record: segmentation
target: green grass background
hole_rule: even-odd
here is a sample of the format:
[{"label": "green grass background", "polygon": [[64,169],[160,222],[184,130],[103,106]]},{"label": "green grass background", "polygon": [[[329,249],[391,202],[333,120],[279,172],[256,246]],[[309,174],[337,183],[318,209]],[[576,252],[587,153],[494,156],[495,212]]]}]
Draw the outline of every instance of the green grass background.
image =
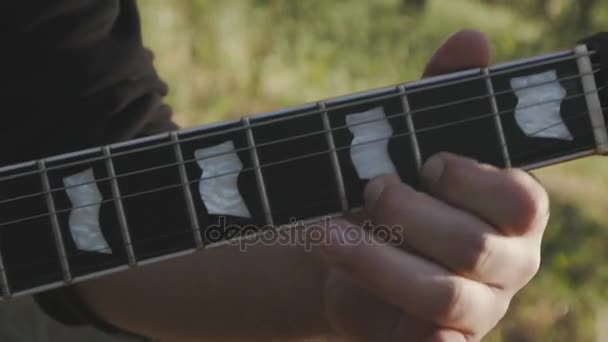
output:
[{"label": "green grass background", "polygon": [[[172,88],[167,101],[174,107],[177,122],[184,126],[193,126],[416,79],[435,48],[453,32],[465,28],[475,28],[487,33],[493,45],[495,62],[523,58],[572,47],[578,39],[608,26],[608,2],[601,0],[415,0],[292,0],[147,0],[140,1],[145,43],[154,51],[159,72]],[[608,257],[608,160],[595,157],[538,171],[537,175],[550,191],[553,204],[551,220],[543,247],[542,270],[529,286],[516,297],[506,318],[486,341],[606,341],[608,333]]]}]

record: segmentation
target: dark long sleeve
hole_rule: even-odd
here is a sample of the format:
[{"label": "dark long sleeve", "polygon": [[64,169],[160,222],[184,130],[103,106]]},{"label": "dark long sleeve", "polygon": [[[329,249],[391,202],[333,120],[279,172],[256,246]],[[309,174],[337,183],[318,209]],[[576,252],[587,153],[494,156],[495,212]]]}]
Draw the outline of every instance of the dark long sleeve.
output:
[{"label": "dark long sleeve", "polygon": [[2,165],[10,163],[89,147],[174,128],[170,121],[170,109],[161,102],[168,89],[158,77],[153,66],[153,55],[142,46],[139,18],[134,0],[25,0],[8,2],[1,14],[4,28],[0,34],[3,47],[0,57],[2,88],[2,114],[4,121],[2,128]]},{"label": "dark long sleeve", "polygon": [[[176,129],[170,118],[170,108],[162,103],[168,87],[159,79],[154,68],[152,54],[143,47],[137,8],[134,0],[22,0],[6,2],[0,6],[0,41],[2,45],[0,52],[0,113],[2,120],[0,127],[0,164],[6,165],[169,130]],[[37,302],[53,318],[66,324],[82,324],[93,323],[106,328],[81,302],[72,288],[63,288],[36,296]]]}]

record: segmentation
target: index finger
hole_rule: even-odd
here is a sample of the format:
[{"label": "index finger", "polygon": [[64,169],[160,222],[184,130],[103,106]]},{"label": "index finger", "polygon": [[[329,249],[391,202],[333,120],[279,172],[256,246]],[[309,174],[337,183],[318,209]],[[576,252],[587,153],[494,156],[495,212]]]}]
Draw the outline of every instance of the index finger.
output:
[{"label": "index finger", "polygon": [[523,171],[516,169],[508,169],[502,170],[486,164],[481,164],[473,160],[446,153],[440,153],[432,157],[426,162],[421,171],[421,176],[426,187],[433,196],[451,205],[470,212],[486,221],[506,235],[522,236],[531,233],[535,234],[542,232],[549,214],[549,202],[546,192],[539,183]]}]

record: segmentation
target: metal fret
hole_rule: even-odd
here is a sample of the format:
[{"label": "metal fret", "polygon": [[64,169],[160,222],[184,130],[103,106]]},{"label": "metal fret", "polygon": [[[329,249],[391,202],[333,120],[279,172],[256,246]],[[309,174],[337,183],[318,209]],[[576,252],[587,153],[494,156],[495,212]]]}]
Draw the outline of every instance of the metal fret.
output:
[{"label": "metal fret", "polygon": [[416,165],[417,169],[421,169],[423,164],[421,153],[415,127],[411,113],[411,109],[407,95],[406,88],[403,84],[398,87],[399,91],[402,105],[405,115],[406,122],[407,128],[410,133],[409,135],[411,146],[413,152]]},{"label": "metal fret", "polygon": [[591,61],[589,57],[589,53],[586,45],[580,45],[575,48],[576,56],[583,89],[586,94],[585,96],[587,107],[591,122],[596,143],[596,152],[600,154],[608,154],[608,133],[606,127],[601,103],[599,98]]},{"label": "metal fret", "polygon": [[53,232],[53,236],[59,257],[60,265],[62,270],[64,283],[68,284],[72,282],[72,277],[65,247],[54,201],[51,190],[51,187],[47,171],[46,164],[43,159],[37,162],[38,169],[40,173],[43,189],[51,223]]},{"label": "metal fret", "polygon": [[182,188],[184,192],[189,218],[192,226],[196,247],[198,250],[202,250],[204,246],[202,238],[200,226],[193,199],[185,166],[185,164],[177,132],[170,133],[171,139],[174,143],[174,151],[178,165],[181,182],[183,184]]},{"label": "metal fret", "polygon": [[4,298],[8,298],[12,297],[12,295],[5,268],[2,253],[0,250],[0,285],[2,293],[2,297]]},{"label": "metal fret", "polygon": [[494,121],[496,130],[498,135],[499,141],[501,148],[502,156],[505,163],[505,168],[511,168],[512,164],[508,147],[506,140],[498,106],[496,99],[494,88],[490,75],[490,72],[488,68],[483,68],[482,72],[485,78],[486,85],[493,114]]},{"label": "metal fret", "polygon": [[112,194],[114,198],[114,202],[118,219],[119,225],[124,243],[129,264],[132,267],[137,265],[137,263],[131,240],[130,234],[128,230],[128,225],[122,201],[119,187],[113,162],[111,158],[111,151],[109,146],[102,147],[107,170],[111,183]]},{"label": "metal fret", "polygon": [[250,153],[256,178],[263,209],[265,216],[267,225],[274,225],[274,220],[272,216],[270,203],[269,201],[265,184],[263,177],[258,155],[249,118],[245,116],[242,121],[246,129],[246,133],[249,147],[250,147]]},{"label": "metal fret", "polygon": [[339,161],[335,143],[329,118],[326,106],[324,102],[319,102],[318,106],[322,113],[321,113],[323,121],[324,128],[326,131],[325,135],[330,151],[330,155],[333,168],[338,189],[338,193],[340,198],[341,208],[343,212],[347,212],[349,210],[349,206],[341,167]]}]

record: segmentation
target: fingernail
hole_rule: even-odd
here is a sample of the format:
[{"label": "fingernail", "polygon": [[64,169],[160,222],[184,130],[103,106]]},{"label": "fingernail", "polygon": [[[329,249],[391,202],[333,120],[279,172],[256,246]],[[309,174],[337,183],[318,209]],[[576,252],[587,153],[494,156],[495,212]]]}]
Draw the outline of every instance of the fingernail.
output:
[{"label": "fingernail", "polygon": [[435,184],[440,178],[444,170],[444,162],[441,155],[436,155],[427,160],[427,161],[424,165],[421,171],[421,176],[428,186]]},{"label": "fingernail", "polygon": [[372,179],[367,185],[364,192],[364,198],[367,208],[373,208],[378,199],[382,193],[386,185],[386,181],[385,181],[384,177],[377,177],[379,178]]}]

